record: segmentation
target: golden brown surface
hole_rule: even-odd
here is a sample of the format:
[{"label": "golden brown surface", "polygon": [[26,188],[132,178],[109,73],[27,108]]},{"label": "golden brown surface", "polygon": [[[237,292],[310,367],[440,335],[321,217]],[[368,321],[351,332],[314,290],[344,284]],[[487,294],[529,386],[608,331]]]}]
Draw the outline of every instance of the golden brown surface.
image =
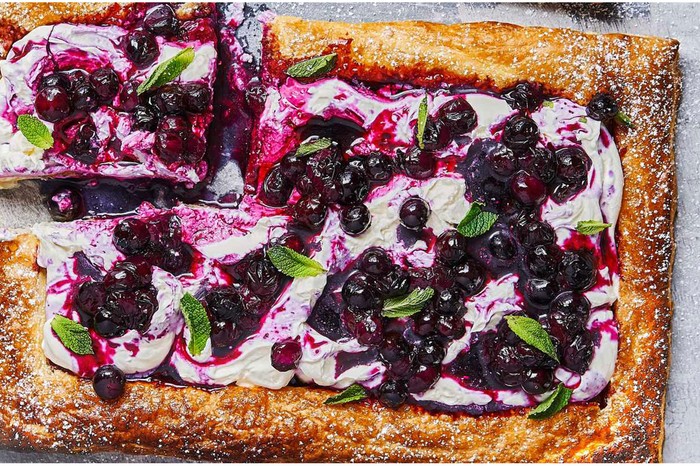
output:
[{"label": "golden brown surface", "polygon": [[278,391],[232,387],[214,392],[129,382],[125,396],[114,404],[98,401],[88,382],[49,366],[41,349],[41,326],[43,322],[44,278],[35,264],[36,238],[26,235],[0,244],[0,391],[0,444],[75,452],[110,450],[210,459],[313,461],[659,461],[663,438],[663,410],[668,368],[671,304],[669,291],[673,248],[672,228],[676,197],[673,146],[676,107],[679,96],[678,43],[670,40],[614,35],[588,35],[572,31],[488,23],[449,26],[425,23],[359,24],[308,22],[280,16],[271,24],[266,37],[266,62],[273,79],[290,63],[334,49],[340,56],[339,75],[367,80],[398,79],[417,83],[466,82],[502,88],[525,78],[540,81],[553,93],[584,103],[597,91],[610,90],[637,125],[635,130],[614,129],[615,139],[622,156],[626,182],[618,234],[621,269],[620,299],[616,309],[621,335],[618,364],[604,410],[593,404],[573,404],[548,421],[528,421],[523,411],[478,417],[431,415],[410,406],[394,411],[366,402],[333,408],[321,405],[328,393],[321,389],[289,388]]}]

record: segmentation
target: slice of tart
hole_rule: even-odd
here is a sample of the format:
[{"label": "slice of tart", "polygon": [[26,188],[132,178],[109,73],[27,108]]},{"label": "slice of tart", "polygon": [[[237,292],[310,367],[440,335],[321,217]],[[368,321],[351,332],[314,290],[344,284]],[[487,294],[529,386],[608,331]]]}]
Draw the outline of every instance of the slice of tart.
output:
[{"label": "slice of tart", "polygon": [[217,40],[210,8],[206,6],[173,8],[167,4],[131,7],[128,14],[91,24],[64,22],[39,26],[14,43],[0,65],[0,180],[4,185],[25,178],[106,176],[120,178],[164,178],[175,182],[196,183],[206,176],[206,131],[212,119],[212,91],[217,65]]}]

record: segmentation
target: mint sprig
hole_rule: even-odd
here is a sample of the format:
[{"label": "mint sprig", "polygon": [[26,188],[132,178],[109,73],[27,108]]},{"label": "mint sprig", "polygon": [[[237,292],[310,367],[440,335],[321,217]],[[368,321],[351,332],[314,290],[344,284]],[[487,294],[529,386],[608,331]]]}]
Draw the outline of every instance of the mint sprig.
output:
[{"label": "mint sprig", "polygon": [[294,78],[311,78],[323,75],[331,71],[335,67],[337,59],[337,54],[335,53],[325,55],[311,58],[293,65],[286,70],[287,75]]},{"label": "mint sprig", "polygon": [[628,128],[633,129],[636,127],[636,126],[632,120],[628,115],[621,111],[618,111],[614,118],[617,121]]},{"label": "mint sprig", "polygon": [[457,231],[465,237],[471,238],[479,236],[489,231],[498,219],[498,215],[494,213],[485,211],[482,210],[483,204],[474,201],[464,218],[457,227]]},{"label": "mint sprig", "polygon": [[612,226],[612,224],[598,221],[594,220],[586,220],[577,222],[576,230],[580,233],[586,235],[593,235],[598,233]]},{"label": "mint sprig", "polygon": [[573,391],[562,384],[560,384],[552,394],[540,403],[537,407],[533,408],[527,418],[538,420],[549,418],[567,406],[572,395]]},{"label": "mint sprig", "polygon": [[195,57],[195,53],[192,46],[182,50],[169,59],[161,63],[156,67],[148,78],[137,87],[137,94],[140,95],[152,88],[156,88],[168,83],[180,75],[193,61]]},{"label": "mint sprig", "polygon": [[94,354],[92,343],[92,339],[87,328],[76,322],[63,316],[57,315],[51,321],[50,326],[56,334],[63,345],[69,350],[78,355],[90,355]]},{"label": "mint sprig", "polygon": [[267,250],[267,256],[275,267],[282,273],[293,278],[306,277],[312,277],[327,272],[320,263],[293,250],[284,246],[273,246]]},{"label": "mint sprig", "polygon": [[510,329],[521,339],[527,344],[534,347],[558,362],[559,360],[555,348],[548,334],[537,320],[523,316],[506,316],[505,318]]},{"label": "mint sprig", "polygon": [[54,143],[54,139],[48,127],[38,118],[28,114],[18,115],[17,122],[17,126],[19,130],[32,145],[44,150],[51,148]]},{"label": "mint sprig", "polygon": [[358,401],[364,399],[368,397],[368,393],[363,387],[358,384],[353,384],[347,388],[342,392],[336,395],[330,397],[324,401],[324,405],[334,405],[343,404],[351,402]]},{"label": "mint sprig", "polygon": [[430,286],[423,289],[417,288],[413,290],[406,296],[397,298],[390,298],[385,300],[381,314],[385,317],[392,318],[408,317],[422,310],[425,305],[434,295],[434,289]]},{"label": "mint sprig", "polygon": [[417,119],[416,136],[419,148],[424,150],[424,135],[427,122],[428,112],[428,103],[427,96],[424,96],[419,105],[418,115]]},{"label": "mint sprig", "polygon": [[196,356],[202,353],[211,335],[211,325],[206,311],[201,303],[193,296],[189,293],[185,293],[180,302],[180,306],[187,326],[190,332],[190,340],[188,344],[188,349],[191,355]]},{"label": "mint sprig", "polygon": [[328,138],[321,138],[309,142],[303,143],[297,148],[295,155],[299,157],[307,156],[328,148],[332,145],[333,141]]}]

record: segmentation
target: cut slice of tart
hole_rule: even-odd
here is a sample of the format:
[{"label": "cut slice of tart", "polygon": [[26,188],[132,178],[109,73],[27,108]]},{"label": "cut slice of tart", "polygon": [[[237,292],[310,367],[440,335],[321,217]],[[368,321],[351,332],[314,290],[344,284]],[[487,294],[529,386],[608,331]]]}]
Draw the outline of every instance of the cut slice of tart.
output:
[{"label": "cut slice of tart", "polygon": [[196,183],[206,176],[206,131],[212,119],[212,95],[217,63],[217,39],[209,5],[173,8],[165,4],[125,7],[119,16],[91,24],[64,22],[39,26],[14,43],[0,66],[0,183],[6,184],[28,178],[67,177],[164,178],[175,182]]}]

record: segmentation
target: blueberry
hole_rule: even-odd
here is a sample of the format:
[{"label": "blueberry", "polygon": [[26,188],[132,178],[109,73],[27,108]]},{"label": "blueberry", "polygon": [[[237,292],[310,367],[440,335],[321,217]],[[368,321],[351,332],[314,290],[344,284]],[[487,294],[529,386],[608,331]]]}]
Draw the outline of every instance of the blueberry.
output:
[{"label": "blueberry", "polygon": [[554,242],[555,238],[555,234],[553,228],[548,223],[535,220],[527,222],[518,228],[518,234],[521,244],[526,247],[530,247],[542,244],[550,244]]},{"label": "blueberry", "polygon": [[426,365],[437,365],[441,363],[445,356],[445,348],[436,337],[429,337],[423,340],[418,348],[416,356],[419,363]]},{"label": "blueberry", "polygon": [[520,168],[530,173],[538,178],[545,183],[551,182],[554,178],[557,172],[557,162],[553,153],[548,148],[533,148],[521,154],[518,161]]},{"label": "blueberry", "polygon": [[409,291],[411,280],[409,274],[398,265],[393,267],[391,271],[384,276],[378,278],[376,285],[379,293],[383,298],[394,298],[406,295]]},{"label": "blueberry", "polygon": [[287,247],[301,254],[304,254],[306,248],[303,239],[295,233],[289,232],[283,235],[276,240],[275,244],[282,246]]},{"label": "blueberry", "polygon": [[399,151],[398,156],[399,164],[405,174],[414,179],[427,179],[433,176],[436,166],[436,160],[432,153],[421,150],[417,147],[413,147],[405,152]]},{"label": "blueberry", "polygon": [[156,130],[158,123],[158,118],[155,112],[150,107],[138,105],[134,109],[132,117],[134,129],[151,132]]},{"label": "blueberry", "polygon": [[485,160],[493,173],[496,175],[503,177],[507,177],[511,175],[515,172],[517,165],[517,161],[513,152],[503,144],[498,144],[490,146],[490,150],[486,151],[485,156]]},{"label": "blueberry", "polygon": [[245,277],[247,285],[254,294],[264,299],[271,299],[278,292],[281,282],[281,278],[279,273],[272,263],[267,258],[255,259],[248,264]]},{"label": "blueberry", "polygon": [[150,240],[150,233],[146,224],[138,219],[129,218],[119,221],[115,227],[113,235],[113,242],[117,250],[127,255],[133,255],[141,253],[148,247]]},{"label": "blueberry", "polygon": [[430,212],[430,208],[425,200],[417,196],[412,196],[403,202],[399,213],[402,225],[407,228],[413,230],[421,230],[426,225]]},{"label": "blueberry", "polygon": [[361,345],[374,346],[379,345],[383,340],[383,323],[381,317],[369,314],[358,319],[355,324],[352,333]]},{"label": "blueberry", "polygon": [[155,35],[168,37],[174,35],[177,31],[178,25],[178,21],[173,10],[170,5],[162,4],[155,7],[148,12],[144,18],[144,25],[147,30]]},{"label": "blueberry", "polygon": [[571,343],[564,349],[562,361],[563,365],[573,371],[579,374],[583,374],[589,367],[593,353],[593,343],[590,336],[586,333],[582,333],[576,337],[572,343]]},{"label": "blueberry", "polygon": [[534,278],[527,280],[525,286],[525,297],[528,302],[534,306],[539,307],[549,305],[556,296],[558,291],[558,287],[556,282],[545,279]]},{"label": "blueberry", "polygon": [[97,158],[99,150],[99,142],[96,138],[96,130],[94,124],[91,122],[87,122],[79,125],[71,143],[66,152],[69,155],[76,160],[88,165],[94,163]]},{"label": "blueberry", "polygon": [[53,193],[47,202],[49,211],[53,220],[60,221],[70,221],[78,218],[83,210],[83,206],[82,197],[76,189],[69,187],[59,189]]},{"label": "blueberry", "polygon": [[355,205],[343,208],[340,213],[340,225],[344,232],[350,235],[355,236],[364,232],[369,228],[371,221],[371,215],[369,210],[366,205],[362,204]]},{"label": "blueberry", "polygon": [[462,294],[455,288],[448,288],[440,291],[435,297],[435,309],[439,314],[452,316],[456,314],[461,310],[462,304]]},{"label": "blueberry", "polygon": [[102,308],[95,314],[94,325],[95,332],[105,338],[110,338],[123,336],[128,330],[111,311],[105,308]]},{"label": "blueberry", "polygon": [[36,112],[41,119],[50,122],[56,122],[70,115],[72,108],[70,97],[68,93],[64,88],[56,86],[48,86],[39,91],[36,96],[34,104]]},{"label": "blueberry", "polygon": [[342,296],[346,304],[353,309],[360,310],[374,310],[381,307],[381,300],[376,292],[376,285],[372,279],[362,273],[356,272],[348,278],[342,288]]},{"label": "blueberry", "polygon": [[509,260],[516,256],[517,250],[516,246],[510,234],[503,230],[499,230],[490,235],[488,246],[491,253],[496,257],[503,260]]},{"label": "blueberry", "polygon": [[271,350],[271,361],[272,367],[281,372],[284,372],[293,370],[297,367],[302,355],[302,349],[300,343],[294,340],[288,340],[274,343]]},{"label": "blueberry", "polygon": [[559,270],[564,280],[569,287],[576,291],[583,291],[592,287],[595,283],[597,272],[594,260],[591,254],[586,251],[566,251],[559,265]]},{"label": "blueberry", "polygon": [[466,331],[463,320],[458,316],[453,315],[451,316],[443,315],[438,318],[436,325],[437,332],[444,337],[448,339],[459,339],[465,335]]},{"label": "blueberry", "polygon": [[527,254],[526,259],[528,269],[535,277],[549,279],[556,275],[560,254],[559,248],[554,245],[539,245],[532,248]]},{"label": "blueberry", "polygon": [[180,86],[171,84],[162,86],[158,89],[152,98],[152,102],[159,112],[166,115],[173,114],[181,114],[185,109],[185,94]]},{"label": "blueberry", "polygon": [[124,50],[128,58],[141,68],[152,64],[155,60],[159,53],[158,45],[153,35],[147,32],[137,30],[128,35],[124,46]]},{"label": "blueberry", "polygon": [[91,281],[80,284],[74,302],[77,308],[89,316],[95,316],[99,310],[105,303],[106,294],[102,283],[98,282]]},{"label": "blueberry", "polygon": [[454,135],[464,134],[473,130],[477,123],[477,114],[473,108],[466,99],[462,97],[458,97],[445,104],[438,109],[438,118],[445,126],[449,128],[450,132]]},{"label": "blueberry", "polygon": [[103,400],[108,401],[116,399],[122,395],[124,391],[126,379],[124,374],[120,369],[113,365],[106,365],[98,368],[94,374],[92,382],[95,393]]},{"label": "blueberry", "polygon": [[261,202],[270,207],[282,207],[286,206],[294,186],[291,180],[286,177],[280,165],[275,165],[267,174],[263,182],[260,198]]},{"label": "blueberry", "polygon": [[539,86],[526,82],[521,82],[503,92],[502,97],[512,109],[533,111],[537,109],[541,104],[543,100],[541,89]]},{"label": "blueberry", "polygon": [[467,246],[467,239],[455,230],[447,230],[438,237],[435,246],[436,259],[443,264],[450,266],[455,266],[461,263],[467,258],[467,254],[466,250]]},{"label": "blueberry", "polygon": [[386,183],[392,178],[394,171],[394,166],[392,161],[388,156],[375,152],[368,156],[365,163],[367,175],[372,182],[379,183]]},{"label": "blueberry", "polygon": [[407,389],[404,382],[395,380],[390,380],[380,385],[378,399],[381,404],[387,407],[395,409],[404,404],[407,398]]},{"label": "blueberry", "polygon": [[231,288],[216,288],[209,291],[206,295],[205,300],[206,306],[209,311],[216,320],[222,322],[238,322],[245,309],[242,299],[239,293]]},{"label": "blueberry", "polygon": [[111,103],[119,92],[120,81],[115,71],[111,68],[101,68],[94,71],[90,76],[90,82],[99,100],[104,103]]},{"label": "blueberry", "polygon": [[296,221],[303,226],[311,230],[317,230],[322,227],[327,215],[327,205],[323,203],[320,197],[321,196],[313,195],[312,196],[304,197],[298,200],[293,209],[293,216]]},{"label": "blueberry", "polygon": [[363,201],[369,191],[369,181],[365,173],[358,169],[353,167],[348,166],[340,172],[337,181],[337,186],[340,194],[339,203],[346,205],[352,205]]},{"label": "blueberry", "polygon": [[551,370],[545,369],[540,369],[538,370],[532,370],[528,371],[526,378],[521,384],[524,391],[531,395],[540,395],[550,390],[553,384],[553,374]]},{"label": "blueberry", "polygon": [[510,189],[515,199],[525,206],[530,207],[537,206],[543,203],[547,196],[547,187],[540,179],[524,171],[520,171],[510,180]]},{"label": "blueberry", "polygon": [[588,175],[588,169],[590,166],[590,159],[583,149],[578,146],[571,146],[559,149],[554,153],[557,161],[557,175],[564,180],[578,186],[585,186]]},{"label": "blueberry", "polygon": [[595,120],[602,121],[606,121],[612,119],[618,114],[619,110],[618,106],[615,100],[611,95],[604,93],[598,93],[591,99],[586,108],[587,115]]},{"label": "blueberry", "polygon": [[290,180],[294,180],[301,176],[306,172],[306,168],[308,157],[306,156],[298,156],[296,149],[287,153],[283,158],[280,163],[283,174]]},{"label": "blueberry", "polygon": [[58,87],[66,90],[70,90],[70,82],[64,73],[58,72],[53,73],[49,74],[42,77],[37,88],[39,91],[47,87]]},{"label": "blueberry", "polygon": [[509,119],[504,128],[502,141],[510,149],[518,151],[523,151],[534,147],[538,142],[540,133],[536,123],[531,118],[517,114]]},{"label": "blueberry", "polygon": [[451,138],[450,129],[440,120],[438,120],[428,117],[426,123],[423,135],[423,148],[427,151],[433,151],[442,149],[450,143]]},{"label": "blueberry", "polygon": [[182,91],[184,94],[184,105],[186,110],[193,113],[204,113],[209,108],[212,97],[212,93],[209,87],[205,84],[191,83],[182,86]]},{"label": "blueberry", "polygon": [[95,110],[98,106],[99,102],[99,96],[91,84],[89,82],[80,85],[73,90],[71,98],[74,109],[85,111],[87,112]]},{"label": "blueberry", "polygon": [[386,335],[379,348],[379,354],[382,361],[389,364],[399,360],[408,356],[411,350],[401,334],[397,333],[392,333],[387,335]]},{"label": "blueberry", "polygon": [[428,365],[420,364],[415,372],[407,381],[407,391],[410,393],[422,393],[426,391],[436,383],[440,377],[440,367],[436,365]]},{"label": "blueberry", "polygon": [[375,276],[382,276],[388,274],[392,269],[393,265],[391,259],[384,250],[378,247],[371,247],[364,252],[359,261],[359,269],[366,273]]},{"label": "blueberry", "polygon": [[485,272],[481,266],[470,257],[455,269],[455,282],[467,296],[472,296],[482,290],[486,280]]}]

